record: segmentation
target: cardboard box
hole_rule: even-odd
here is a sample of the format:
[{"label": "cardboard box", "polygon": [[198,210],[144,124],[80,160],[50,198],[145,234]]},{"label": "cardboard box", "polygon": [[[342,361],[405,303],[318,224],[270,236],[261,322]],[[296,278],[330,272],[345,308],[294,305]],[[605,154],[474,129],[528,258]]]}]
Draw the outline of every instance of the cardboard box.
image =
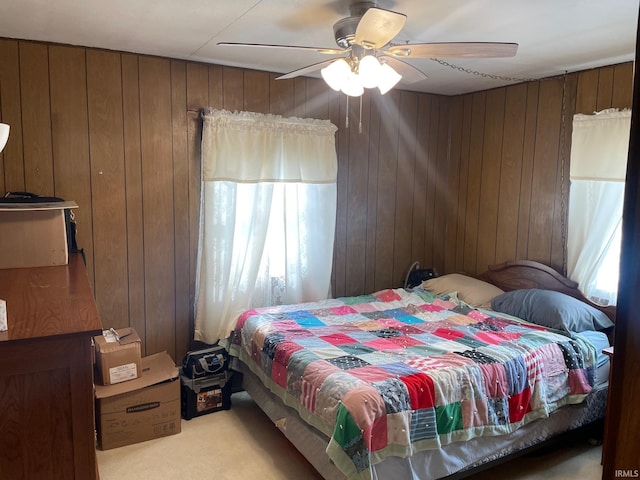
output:
[{"label": "cardboard box", "polygon": [[109,386],[95,385],[96,403],[96,423],[99,449],[105,450],[179,433],[181,429],[180,384],[178,371],[173,359],[165,352],[141,358],[143,370],[141,378]]},{"label": "cardboard box", "polygon": [[0,258],[0,268],[15,268],[66,265],[68,261],[68,249],[64,210],[78,207],[75,202],[51,202],[49,203],[0,203]]},{"label": "cardboard box", "polygon": [[94,337],[96,371],[95,382],[104,385],[110,385],[139,378],[142,372],[141,359],[141,339],[134,328],[129,327],[117,330],[105,330],[102,335]]}]

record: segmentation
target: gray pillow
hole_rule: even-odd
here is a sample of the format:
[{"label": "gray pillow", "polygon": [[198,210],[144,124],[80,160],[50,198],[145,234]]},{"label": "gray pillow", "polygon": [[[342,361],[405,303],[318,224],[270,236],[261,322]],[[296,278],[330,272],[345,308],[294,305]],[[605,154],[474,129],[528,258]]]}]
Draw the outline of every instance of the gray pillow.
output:
[{"label": "gray pillow", "polygon": [[532,323],[551,328],[571,332],[580,332],[590,330],[606,330],[614,325],[607,315],[593,307],[575,298],[558,292],[538,289],[524,289],[504,293],[494,298],[491,303],[493,310],[515,316]]}]

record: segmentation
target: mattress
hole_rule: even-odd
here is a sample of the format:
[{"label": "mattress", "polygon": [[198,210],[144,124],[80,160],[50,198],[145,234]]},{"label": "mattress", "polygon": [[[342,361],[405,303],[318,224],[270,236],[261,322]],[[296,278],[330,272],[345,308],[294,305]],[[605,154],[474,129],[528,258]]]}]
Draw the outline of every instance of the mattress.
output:
[{"label": "mattress", "polygon": [[607,387],[608,383],[610,366],[610,360],[609,356],[603,353],[603,349],[610,347],[610,342],[607,336],[603,332],[595,331],[586,331],[573,334],[576,335],[584,339],[593,345],[597,355],[595,375],[595,388],[600,388]]},{"label": "mattress", "polygon": [[[451,444],[436,450],[417,452],[411,458],[389,457],[379,464],[372,466],[372,477],[376,480],[400,479],[429,480],[461,475],[465,472],[508,456],[517,454],[542,442],[548,441],[558,435],[604,418],[607,394],[606,386],[599,385],[582,404],[564,407],[554,413],[548,418],[538,420],[509,435],[494,437],[481,437],[462,443]],[[325,452],[330,438],[302,420],[296,410],[286,405],[268,389],[250,369],[236,358],[232,362],[232,368],[243,373],[243,387],[282,433],[303,455],[326,480],[346,480],[346,476],[332,462]],[[608,370],[608,362],[599,368],[598,377],[606,378],[605,374]]]},{"label": "mattress", "polygon": [[[302,418],[332,460],[348,478],[390,478],[386,468],[403,469],[408,478],[439,478],[475,465],[485,458],[525,448],[529,444],[604,414],[602,395],[608,361],[599,354],[607,336],[585,334],[569,336],[524,322],[488,315],[442,297],[399,290],[387,290],[364,296],[246,312],[239,320],[235,338],[243,343],[235,352],[243,362],[247,378],[259,377],[262,387],[246,386],[252,396],[262,389],[274,391],[281,401],[263,402],[291,406],[297,415],[274,413],[272,417],[283,431]],[[428,477],[417,474],[427,468]],[[338,478],[333,471],[325,478]]]}]

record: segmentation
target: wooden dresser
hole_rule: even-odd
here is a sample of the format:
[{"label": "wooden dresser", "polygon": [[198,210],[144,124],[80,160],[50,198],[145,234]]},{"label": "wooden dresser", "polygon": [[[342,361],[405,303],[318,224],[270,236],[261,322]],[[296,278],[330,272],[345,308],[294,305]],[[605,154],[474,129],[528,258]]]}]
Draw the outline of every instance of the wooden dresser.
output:
[{"label": "wooden dresser", "polygon": [[75,254],[70,256],[68,265],[51,267],[8,269],[0,269],[0,299],[7,301],[8,331],[0,332],[0,478],[16,480],[95,479],[97,475],[94,428],[93,375],[90,338],[100,333],[102,327],[82,257]]}]

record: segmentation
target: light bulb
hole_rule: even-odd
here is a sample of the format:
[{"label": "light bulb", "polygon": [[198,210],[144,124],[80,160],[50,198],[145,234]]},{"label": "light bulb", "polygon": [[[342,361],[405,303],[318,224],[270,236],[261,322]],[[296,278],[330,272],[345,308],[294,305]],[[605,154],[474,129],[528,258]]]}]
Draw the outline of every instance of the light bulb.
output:
[{"label": "light bulb", "polygon": [[359,75],[352,72],[348,76],[346,82],[342,86],[341,91],[349,96],[356,97],[361,96],[364,92],[364,88],[360,80]]},{"label": "light bulb", "polygon": [[347,80],[348,77],[351,73],[351,69],[347,62],[343,59],[338,59],[322,69],[321,74],[326,83],[335,91],[340,91]]},{"label": "light bulb", "polygon": [[381,66],[377,58],[371,55],[367,55],[360,60],[359,65],[359,74],[361,83],[364,88],[375,88],[378,84]]},{"label": "light bulb", "polygon": [[400,80],[403,77],[395,71],[392,67],[385,63],[386,64],[382,64],[379,70],[378,85],[377,85],[380,91],[383,95],[393,88]]}]

